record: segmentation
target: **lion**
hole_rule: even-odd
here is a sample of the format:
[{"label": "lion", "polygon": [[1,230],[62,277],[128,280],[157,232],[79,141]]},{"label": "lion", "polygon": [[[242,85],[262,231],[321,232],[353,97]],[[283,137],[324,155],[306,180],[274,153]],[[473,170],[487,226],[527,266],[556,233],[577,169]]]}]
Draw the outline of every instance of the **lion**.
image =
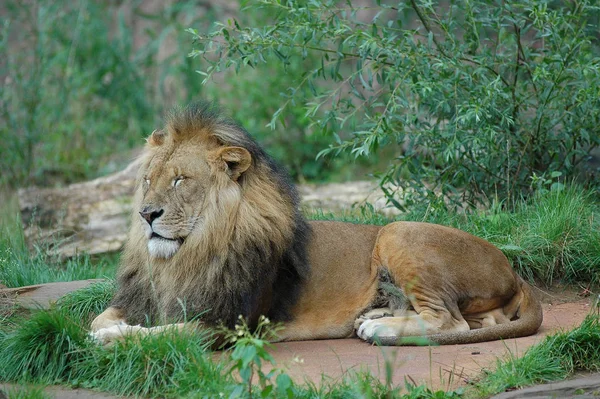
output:
[{"label": "lion", "polygon": [[530,286],[517,275],[501,251],[486,241],[457,229],[434,224],[398,221],[384,226],[364,225],[332,221],[307,221],[300,212],[298,192],[287,175],[242,127],[209,103],[198,103],[174,110],[167,118],[166,127],[149,135],[142,157],[133,204],[130,229],[117,276],[118,289],[108,308],[91,323],[92,336],[104,344],[127,336],[152,334],[169,329],[235,327],[240,315],[252,328],[262,315],[283,327],[276,335],[279,341],[358,337],[368,342],[386,345],[411,344],[407,337],[424,336],[436,344],[463,344],[525,336],[536,333],[542,321],[542,309]]}]

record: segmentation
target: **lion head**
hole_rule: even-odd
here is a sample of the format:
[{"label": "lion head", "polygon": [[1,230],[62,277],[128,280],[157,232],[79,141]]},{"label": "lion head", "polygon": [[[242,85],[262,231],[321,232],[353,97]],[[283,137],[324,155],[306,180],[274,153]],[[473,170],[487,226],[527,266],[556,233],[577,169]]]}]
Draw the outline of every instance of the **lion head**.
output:
[{"label": "lion head", "polygon": [[168,116],[166,126],[150,135],[143,153],[133,205],[132,223],[119,274],[120,286],[147,287],[147,299],[128,297],[134,290],[121,289],[112,304],[128,303],[127,309],[136,308],[139,317],[157,314],[169,319],[178,318],[182,311],[189,317],[212,309],[203,318],[231,325],[240,314],[252,319],[260,313],[268,315],[274,301],[291,301],[295,287],[286,293],[280,292],[298,284],[281,280],[297,279],[308,272],[305,251],[308,227],[298,209],[298,194],[286,175],[258,145],[242,127],[222,115],[210,104],[195,104],[174,111]]}]

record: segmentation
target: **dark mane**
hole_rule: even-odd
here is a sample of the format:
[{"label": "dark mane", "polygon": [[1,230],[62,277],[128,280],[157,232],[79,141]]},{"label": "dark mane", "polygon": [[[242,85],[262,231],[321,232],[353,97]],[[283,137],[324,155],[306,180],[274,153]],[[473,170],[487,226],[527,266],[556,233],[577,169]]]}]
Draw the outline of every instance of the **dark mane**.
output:
[{"label": "dark mane", "polygon": [[[208,282],[203,264],[195,264],[193,275],[189,271],[180,278],[190,279],[192,283],[175,298],[161,304],[152,293],[152,285],[161,282],[151,282],[152,278],[139,260],[141,256],[135,237],[131,236],[124,253],[119,279],[119,290],[111,305],[129,310],[127,316],[131,322],[142,323],[149,318],[153,324],[160,318],[166,318],[171,321],[196,318],[208,324],[222,324],[233,328],[239,315],[243,315],[252,326],[262,313],[275,322],[289,320],[291,310],[310,271],[306,251],[311,229],[299,210],[299,195],[287,172],[267,154],[242,126],[231,119],[222,115],[216,106],[209,103],[195,103],[186,107],[173,110],[166,119],[165,132],[179,142],[209,137],[217,140],[220,145],[242,147],[251,153],[254,168],[250,173],[260,177],[242,175],[238,182],[242,188],[242,198],[253,195],[254,204],[258,195],[252,194],[252,184],[260,184],[262,190],[273,190],[273,195],[286,204],[282,209],[291,234],[282,243],[276,238],[271,239],[268,231],[282,227],[274,226],[267,211],[261,220],[254,220],[257,234],[231,239],[226,257],[218,260],[218,273],[211,273],[212,280]],[[176,263],[180,258],[177,253],[172,259]]]}]

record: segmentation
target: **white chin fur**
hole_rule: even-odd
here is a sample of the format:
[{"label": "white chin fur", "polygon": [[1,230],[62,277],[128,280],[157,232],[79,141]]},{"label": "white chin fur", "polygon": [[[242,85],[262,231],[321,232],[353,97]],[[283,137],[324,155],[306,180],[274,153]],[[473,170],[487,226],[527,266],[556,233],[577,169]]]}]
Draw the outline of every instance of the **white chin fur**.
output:
[{"label": "white chin fur", "polygon": [[149,253],[151,257],[168,259],[174,255],[179,249],[181,244],[177,241],[158,238],[153,238],[148,241],[148,247]]}]

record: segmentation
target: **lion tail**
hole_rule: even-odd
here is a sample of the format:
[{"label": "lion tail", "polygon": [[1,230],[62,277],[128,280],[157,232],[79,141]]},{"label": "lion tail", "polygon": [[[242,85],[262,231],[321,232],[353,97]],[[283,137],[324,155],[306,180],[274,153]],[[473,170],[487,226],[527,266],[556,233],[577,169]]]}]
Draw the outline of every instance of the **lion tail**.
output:
[{"label": "lion tail", "polygon": [[[541,304],[534,294],[531,286],[521,279],[521,290],[523,294],[517,314],[519,319],[509,322],[481,328],[466,331],[452,332],[444,332],[427,336],[426,338],[435,343],[442,345],[462,344],[473,343],[504,339],[508,339],[532,335],[538,331],[543,319],[543,313]],[[402,338],[392,337],[381,337],[379,345],[407,345],[402,342]]]}]

